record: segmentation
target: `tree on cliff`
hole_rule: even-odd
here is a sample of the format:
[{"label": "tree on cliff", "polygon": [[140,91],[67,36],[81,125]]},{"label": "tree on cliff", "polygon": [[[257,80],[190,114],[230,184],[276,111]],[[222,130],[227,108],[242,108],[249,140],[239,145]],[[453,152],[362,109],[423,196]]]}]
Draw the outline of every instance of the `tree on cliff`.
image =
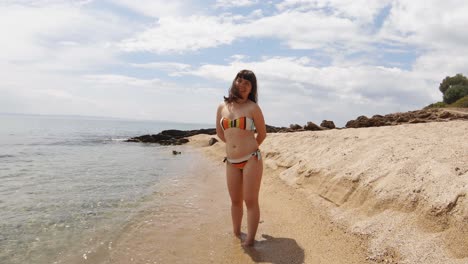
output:
[{"label": "tree on cliff", "polygon": [[444,95],[446,92],[450,87],[450,86],[459,84],[464,85],[468,85],[468,80],[464,75],[459,73],[452,77],[447,76],[442,82],[439,86],[439,89]]},{"label": "tree on cliff", "polygon": [[447,76],[442,82],[439,86],[439,90],[443,93],[443,100],[445,103],[450,104],[454,102],[463,97],[468,95],[468,78],[461,74],[456,74],[455,76],[451,77]]}]

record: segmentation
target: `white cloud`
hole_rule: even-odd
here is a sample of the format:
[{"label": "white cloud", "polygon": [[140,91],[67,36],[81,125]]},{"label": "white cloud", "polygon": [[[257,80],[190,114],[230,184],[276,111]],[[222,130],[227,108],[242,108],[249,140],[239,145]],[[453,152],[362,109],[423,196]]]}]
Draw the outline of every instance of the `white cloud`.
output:
[{"label": "white cloud", "polygon": [[244,26],[244,32],[248,32],[246,35],[250,37],[269,37],[276,38],[283,42],[287,43],[289,48],[296,49],[323,49],[326,51],[334,51],[338,48],[343,50],[361,47],[373,38],[361,38],[360,35],[366,35],[360,29],[358,25],[349,19],[328,16],[318,13],[307,13],[292,11],[283,13],[269,17],[265,17]]},{"label": "white cloud", "polygon": [[214,47],[224,44],[230,44],[234,39],[236,35],[234,31],[234,27],[232,23],[223,21],[222,18],[198,16],[192,16],[188,17],[164,17],[159,19],[158,25],[141,33],[136,34],[133,38],[123,41],[119,46],[126,51],[148,51],[156,53],[194,51],[205,48]]},{"label": "white cloud", "polygon": [[171,72],[185,71],[190,69],[192,65],[182,63],[168,62],[154,62],[150,63],[132,64],[131,64],[133,67],[147,69],[159,69],[167,72]]},{"label": "white cloud", "polygon": [[55,5],[34,7],[16,5],[10,6],[0,6],[0,34],[1,51],[0,59],[9,63],[22,64],[26,67],[31,67],[61,70],[90,70],[99,65],[113,63],[118,50],[112,49],[110,43],[130,34],[132,30],[132,24],[110,13],[90,10],[80,6],[63,4],[64,5]]},{"label": "white cloud", "polygon": [[237,54],[233,55],[229,58],[233,61],[241,61],[249,58],[248,56],[240,54]]},{"label": "white cloud", "polygon": [[[423,9],[425,2],[417,1],[355,1],[321,0],[311,1],[287,0],[277,5],[279,12],[266,17],[258,9],[248,16],[233,14],[223,14],[216,16],[163,17],[155,25],[129,39],[122,42],[120,46],[127,51],[148,51],[158,53],[185,53],[232,44],[239,40],[250,38],[261,38],[276,39],[292,49],[315,49],[334,57],[360,52],[379,52],[375,44],[385,44],[397,48],[403,45],[418,45],[425,49],[436,48],[444,49],[453,46],[462,47],[468,40],[468,36],[461,30],[466,23],[465,17],[468,7],[461,5],[460,1],[451,1],[447,4],[434,2],[430,5],[438,8]],[[378,14],[391,4],[390,13],[381,30],[375,33],[374,23]]]},{"label": "white cloud", "polygon": [[197,12],[198,6],[194,5],[193,1],[185,0],[173,0],[169,1],[165,0],[141,0],[137,1],[129,0],[111,0],[116,4],[120,5],[133,11],[144,15],[150,17],[157,17],[180,16],[187,15],[191,13]]},{"label": "white cloud", "polygon": [[217,0],[215,4],[215,7],[220,8],[224,8],[241,7],[245,7],[254,5],[259,1],[257,0],[239,0],[235,1],[229,0]]},{"label": "white cloud", "polygon": [[466,13],[468,12],[468,6],[465,1],[458,0],[438,1],[434,0],[428,1],[417,0],[411,1],[395,0],[388,18],[384,23],[381,31],[381,35],[384,39],[400,41],[406,43],[419,45],[428,49],[436,48],[441,49],[459,48],[465,46],[468,41],[468,37],[463,30],[467,23]]},{"label": "white cloud", "polygon": [[95,0],[2,0],[1,2],[0,0],[0,5],[9,6],[15,5],[19,5],[31,7],[53,6],[59,5],[80,6],[88,4],[94,1]]},{"label": "white cloud", "polygon": [[440,82],[447,76],[452,76],[458,73],[461,73],[468,76],[468,61],[462,54],[468,54],[468,47],[464,49],[442,50],[429,52],[425,54],[418,57],[413,66],[413,72],[430,79]]},{"label": "white cloud", "polygon": [[317,11],[329,14],[329,15],[344,18],[348,18],[359,21],[359,24],[371,23],[375,17],[381,10],[383,8],[392,2],[391,0],[370,1],[366,0],[286,0],[276,5],[276,6],[279,11],[292,10],[305,12],[306,11],[312,12]]},{"label": "white cloud", "polygon": [[119,85],[126,87],[144,87],[146,88],[157,87],[163,83],[158,79],[141,79],[123,75],[108,74],[106,75],[87,75],[83,76],[85,80],[91,83],[97,84],[106,86]]},{"label": "white cloud", "polygon": [[148,51],[156,53],[180,53],[231,44],[236,40],[244,38],[274,38],[286,43],[291,49],[323,49],[327,52],[333,52],[339,49],[363,49],[373,37],[363,38],[359,35],[364,34],[356,23],[346,18],[331,17],[318,13],[286,12],[274,16],[264,17],[251,21],[247,17],[241,18],[246,21],[239,21],[239,18],[227,17],[200,16],[180,17],[162,17],[155,26],[142,33],[138,33],[135,37],[123,41],[120,45],[125,51]]},{"label": "white cloud", "polygon": [[463,54],[467,54],[468,50],[468,35],[464,33],[463,29],[468,23],[468,6],[464,1],[454,0],[442,1],[404,1],[398,0],[393,3],[391,11],[380,32],[378,37],[382,39],[381,42],[388,42],[393,41],[399,44],[406,45],[411,45],[420,51],[421,55],[416,59],[411,69],[417,74],[440,82],[446,76],[452,76],[457,73],[468,74],[468,62],[464,59]]}]

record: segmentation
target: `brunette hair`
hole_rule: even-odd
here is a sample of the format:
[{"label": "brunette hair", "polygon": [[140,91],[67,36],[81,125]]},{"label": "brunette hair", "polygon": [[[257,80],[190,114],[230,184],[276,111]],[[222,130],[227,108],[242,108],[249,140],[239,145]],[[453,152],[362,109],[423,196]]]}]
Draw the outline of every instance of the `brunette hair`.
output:
[{"label": "brunette hair", "polygon": [[254,102],[257,103],[258,99],[257,88],[257,80],[255,75],[252,71],[248,70],[240,70],[242,71],[238,72],[232,83],[231,88],[230,86],[228,97],[224,97],[224,101],[230,103],[235,102],[240,99],[241,99],[238,91],[235,85],[236,80],[239,78],[246,80],[250,82],[252,88],[250,94],[249,92],[248,99],[249,99]]}]

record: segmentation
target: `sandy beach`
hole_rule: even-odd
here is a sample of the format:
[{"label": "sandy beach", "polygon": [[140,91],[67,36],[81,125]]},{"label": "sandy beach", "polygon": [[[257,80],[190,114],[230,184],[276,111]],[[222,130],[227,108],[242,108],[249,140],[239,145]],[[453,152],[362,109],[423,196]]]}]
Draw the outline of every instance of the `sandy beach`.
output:
[{"label": "sandy beach", "polygon": [[190,165],[195,173],[181,181],[178,190],[166,190],[159,193],[157,199],[170,196],[170,202],[152,211],[144,212],[126,228],[111,248],[87,256],[87,260],[78,260],[79,263],[284,263],[342,263],[345,255],[347,263],[366,263],[366,240],[362,237],[353,235],[342,227],[328,220],[326,213],[310,205],[302,195],[286,185],[276,176],[265,175],[261,192],[262,215],[255,247],[247,250],[241,247],[240,241],[232,235],[229,198],[224,176],[224,164],[218,156],[221,144],[209,149],[200,147],[207,144],[204,136],[197,136],[191,142],[200,155],[207,154],[206,158]]},{"label": "sandy beach", "polygon": [[[458,263],[468,263],[468,139],[468,121],[452,121],[447,122],[325,131],[269,134],[262,147],[265,169],[260,196],[261,218],[255,247],[245,250],[240,245],[240,241],[232,236],[227,189],[225,185],[223,157],[224,145],[221,141],[208,147],[209,135],[198,135],[190,138],[189,148],[202,154],[203,158],[191,165],[192,175],[181,185],[177,200],[156,212],[147,211],[137,223],[131,225],[114,244],[107,257],[98,262],[113,263]],[[191,204],[190,211],[178,204]]]}]

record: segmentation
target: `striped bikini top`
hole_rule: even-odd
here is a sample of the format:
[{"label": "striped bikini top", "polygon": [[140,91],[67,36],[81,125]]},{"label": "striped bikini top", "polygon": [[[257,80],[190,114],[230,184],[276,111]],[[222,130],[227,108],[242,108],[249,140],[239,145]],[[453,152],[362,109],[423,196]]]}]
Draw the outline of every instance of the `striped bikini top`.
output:
[{"label": "striped bikini top", "polygon": [[252,119],[248,117],[242,117],[235,119],[231,120],[231,119],[223,117],[220,121],[221,126],[223,130],[225,130],[229,128],[239,128],[245,130],[249,130],[254,131],[255,127],[253,119]]}]

